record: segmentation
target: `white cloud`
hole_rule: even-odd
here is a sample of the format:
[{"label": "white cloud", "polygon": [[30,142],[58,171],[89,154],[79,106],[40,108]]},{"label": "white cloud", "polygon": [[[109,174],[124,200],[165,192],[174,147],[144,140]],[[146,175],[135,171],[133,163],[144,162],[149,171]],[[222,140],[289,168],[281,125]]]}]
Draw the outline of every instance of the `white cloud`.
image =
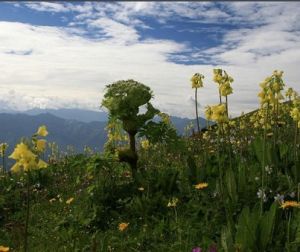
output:
[{"label": "white cloud", "polygon": [[[238,2],[220,3],[221,8],[216,8],[216,4],[212,2],[199,3],[195,2],[170,3],[158,2],[126,2],[102,3],[91,2],[82,4],[63,3],[47,8],[39,3],[27,6],[40,11],[63,12],[72,11],[76,14],[69,28],[40,26],[34,26],[27,24],[7,22],[0,22],[0,48],[1,62],[0,89],[4,98],[9,89],[13,89],[18,96],[27,97],[21,99],[23,106],[66,106],[72,104],[93,108],[97,107],[100,103],[105,85],[121,79],[133,78],[150,86],[155,94],[155,104],[165,111],[175,115],[194,117],[194,109],[192,101],[193,93],[189,79],[196,71],[205,74],[205,87],[199,90],[199,101],[202,112],[206,105],[218,102],[217,86],[212,82],[212,68],[219,67],[225,69],[236,80],[233,84],[234,94],[229,97],[230,110],[233,115],[255,109],[258,105],[257,93],[259,88],[258,84],[276,69],[285,71],[284,79],[288,85],[297,89],[299,78],[297,69],[300,64],[300,44],[299,33],[300,3],[242,3]],[[169,26],[169,19],[187,19],[191,22],[195,22],[238,25],[234,29],[224,30],[218,46],[193,52],[193,59],[202,58],[219,64],[218,66],[206,65],[181,65],[169,61],[170,54],[183,60],[188,59],[177,53],[192,51],[186,44],[181,44],[174,41],[154,39],[142,40],[138,28],[148,28],[143,17],[153,17]],[[77,25],[89,25],[100,39],[87,39],[85,27]],[[5,101],[8,104],[16,100],[10,95]],[[26,55],[22,54],[29,51],[33,53]]]},{"label": "white cloud", "polygon": [[[185,85],[186,79],[191,73],[181,75],[179,65],[167,62],[167,53],[182,51],[183,46],[171,41],[157,40],[150,40],[129,45],[114,43],[116,40],[96,41],[90,40],[67,33],[63,28],[33,26],[19,23],[0,22],[0,38],[3,38],[0,50],[2,60],[0,64],[2,71],[0,78],[0,88],[4,93],[13,88],[16,93],[26,94],[30,97],[36,97],[34,101],[26,99],[29,107],[39,102],[44,104],[49,101],[48,106],[54,106],[49,99],[54,96],[57,100],[63,100],[67,101],[76,100],[80,103],[92,102],[95,106],[99,106],[105,85],[121,79],[133,78],[151,86],[159,100],[161,90],[178,97],[174,99],[180,99],[181,82]],[[32,54],[28,55],[16,54],[7,54],[6,51],[15,51],[32,50]],[[168,88],[164,83],[172,83],[174,88]],[[189,89],[184,88],[188,95]],[[15,99],[8,99],[7,102],[13,101]],[[37,97],[43,97],[42,101]]]},{"label": "white cloud", "polygon": [[106,18],[99,18],[99,19],[91,21],[88,25],[92,27],[99,28],[102,33],[106,36],[113,39],[115,42],[122,43],[133,42],[137,42],[139,38],[139,36],[137,32],[134,28],[125,25],[110,19]]},{"label": "white cloud", "polygon": [[70,10],[67,8],[62,4],[58,3],[44,2],[37,3],[31,2],[33,3],[27,3],[26,6],[34,10],[40,11],[53,12],[67,12]]}]

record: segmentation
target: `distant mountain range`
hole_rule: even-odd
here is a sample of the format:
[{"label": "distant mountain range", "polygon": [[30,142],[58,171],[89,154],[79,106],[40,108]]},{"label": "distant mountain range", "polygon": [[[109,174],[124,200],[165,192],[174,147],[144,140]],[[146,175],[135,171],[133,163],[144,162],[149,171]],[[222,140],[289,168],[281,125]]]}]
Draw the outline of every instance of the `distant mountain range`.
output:
[{"label": "distant mountain range", "polygon": [[4,113],[15,114],[21,113],[29,115],[37,115],[41,114],[48,113],[61,118],[65,119],[76,120],[82,122],[88,122],[99,121],[103,122],[108,120],[108,116],[107,113],[100,111],[96,111],[80,109],[45,109],[35,108],[26,111],[18,112],[20,111],[8,110],[0,110],[0,113]]},{"label": "distant mountain range", "polygon": [[[0,111],[0,142],[7,142],[10,146],[10,152],[14,145],[19,141],[21,137],[30,137],[40,125],[46,125],[49,131],[47,138],[48,142],[56,142],[63,151],[69,145],[73,146],[77,152],[82,152],[85,145],[88,146],[97,151],[101,151],[105,142],[107,140],[105,128],[107,121],[107,115],[105,112],[101,112],[77,109],[60,109],[56,110],[52,109],[34,109],[23,112],[13,111]],[[187,118],[171,117],[172,122],[180,135],[184,132],[184,127],[193,120]],[[201,118],[200,119],[201,125],[206,125],[206,120]]]}]

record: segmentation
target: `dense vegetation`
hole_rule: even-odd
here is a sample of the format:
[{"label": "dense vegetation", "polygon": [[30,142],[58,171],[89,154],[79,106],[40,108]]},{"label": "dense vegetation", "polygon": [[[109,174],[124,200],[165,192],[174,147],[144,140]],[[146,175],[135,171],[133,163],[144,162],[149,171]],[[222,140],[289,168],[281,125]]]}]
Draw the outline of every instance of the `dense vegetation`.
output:
[{"label": "dense vegetation", "polygon": [[[260,101],[262,106],[258,110],[234,119],[229,119],[228,96],[233,92],[230,84],[234,81],[224,70],[214,70],[214,79],[219,88],[220,103],[206,109],[207,118],[218,123],[203,130],[190,135],[188,126],[186,136],[180,138],[165,114],[148,107],[160,116],[161,120],[157,122],[142,120],[133,132],[139,136],[136,150],[128,148],[136,163],[132,167],[131,160],[120,160],[129,146],[128,131],[125,124],[137,116],[135,104],[132,113],[116,111],[112,113],[107,127],[108,139],[104,153],[93,153],[87,149],[85,154],[73,155],[58,159],[57,154],[53,149],[46,168],[44,160],[46,128],[42,127],[29,139],[23,139],[23,145],[18,145],[11,157],[17,161],[11,172],[3,172],[0,177],[0,251],[54,251],[211,251],[246,251],[300,251],[300,171],[299,150],[300,96],[290,88],[284,93],[285,85],[282,79],[282,72],[276,71],[261,84]],[[202,87],[204,76],[197,74],[192,77],[192,86],[197,97],[197,89]],[[5,145],[1,144],[1,156],[6,157]],[[148,103],[152,95],[146,97],[142,104]]]}]

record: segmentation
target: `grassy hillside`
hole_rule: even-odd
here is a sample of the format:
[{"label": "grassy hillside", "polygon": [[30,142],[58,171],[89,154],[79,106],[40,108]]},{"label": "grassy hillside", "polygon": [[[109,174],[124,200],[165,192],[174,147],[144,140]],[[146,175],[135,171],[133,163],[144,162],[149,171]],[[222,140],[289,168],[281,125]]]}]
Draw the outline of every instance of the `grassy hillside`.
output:
[{"label": "grassy hillside", "polygon": [[[229,121],[226,112],[226,106],[222,103],[207,109],[207,117],[217,122],[217,124],[189,137],[179,136],[166,115],[161,115],[162,121],[140,132],[143,137],[137,144],[137,153],[127,152],[128,141],[116,120],[109,123],[108,142],[103,153],[94,153],[89,150],[80,155],[71,155],[59,158],[53,149],[47,167],[41,160],[45,158],[43,145],[47,133],[44,127],[40,127],[37,132],[18,146],[10,157],[16,160],[11,173],[3,172],[0,177],[0,251],[50,251],[143,251],[158,252],[162,251],[199,252],[205,251],[244,252],[280,252],[284,251],[295,252],[300,251],[300,161],[299,156],[300,98],[296,92],[287,92],[287,98],[291,102],[282,102],[275,80],[269,88],[262,84],[261,101],[261,109]],[[128,161],[135,153],[138,157],[137,170]],[[8,154],[4,151],[0,152],[4,158]],[[120,162],[123,153],[128,155]],[[279,77],[275,71],[272,77]]]},{"label": "grassy hillside", "polygon": [[[61,160],[57,160],[46,169],[33,171],[30,183],[30,202],[29,251],[190,251],[194,248],[200,247],[206,251],[247,251],[298,251],[300,239],[300,213],[298,208],[282,208],[282,203],[292,199],[297,202],[299,195],[299,162],[294,155],[294,126],[287,114],[284,127],[278,128],[277,136],[268,133],[265,144],[259,130],[249,125],[250,117],[245,116],[238,119],[236,125],[232,125],[230,131],[219,136],[219,147],[217,137],[218,131],[214,129],[193,138],[180,138],[173,144],[168,143],[152,145],[147,149],[140,148],[139,173],[137,181],[132,179],[129,167],[117,161],[114,156],[101,154],[69,156]],[[21,251],[24,243],[24,221],[26,214],[26,180],[24,174],[1,174],[0,181],[0,214],[1,218],[0,243],[10,247],[12,251]],[[263,147],[265,145],[264,191],[261,190],[261,167],[263,160]],[[274,144],[275,139],[281,145]],[[226,142],[230,136],[230,143]]]}]

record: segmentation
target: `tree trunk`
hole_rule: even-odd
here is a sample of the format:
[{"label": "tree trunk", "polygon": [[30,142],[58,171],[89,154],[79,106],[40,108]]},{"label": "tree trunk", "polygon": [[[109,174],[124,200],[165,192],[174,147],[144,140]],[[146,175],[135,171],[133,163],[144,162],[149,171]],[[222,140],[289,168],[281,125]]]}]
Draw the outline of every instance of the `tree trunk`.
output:
[{"label": "tree trunk", "polygon": [[136,132],[135,134],[133,133],[129,133],[130,149],[132,154],[132,158],[130,164],[132,171],[133,177],[135,177],[137,170],[137,165],[138,157],[136,151],[136,147],[135,138]]}]

